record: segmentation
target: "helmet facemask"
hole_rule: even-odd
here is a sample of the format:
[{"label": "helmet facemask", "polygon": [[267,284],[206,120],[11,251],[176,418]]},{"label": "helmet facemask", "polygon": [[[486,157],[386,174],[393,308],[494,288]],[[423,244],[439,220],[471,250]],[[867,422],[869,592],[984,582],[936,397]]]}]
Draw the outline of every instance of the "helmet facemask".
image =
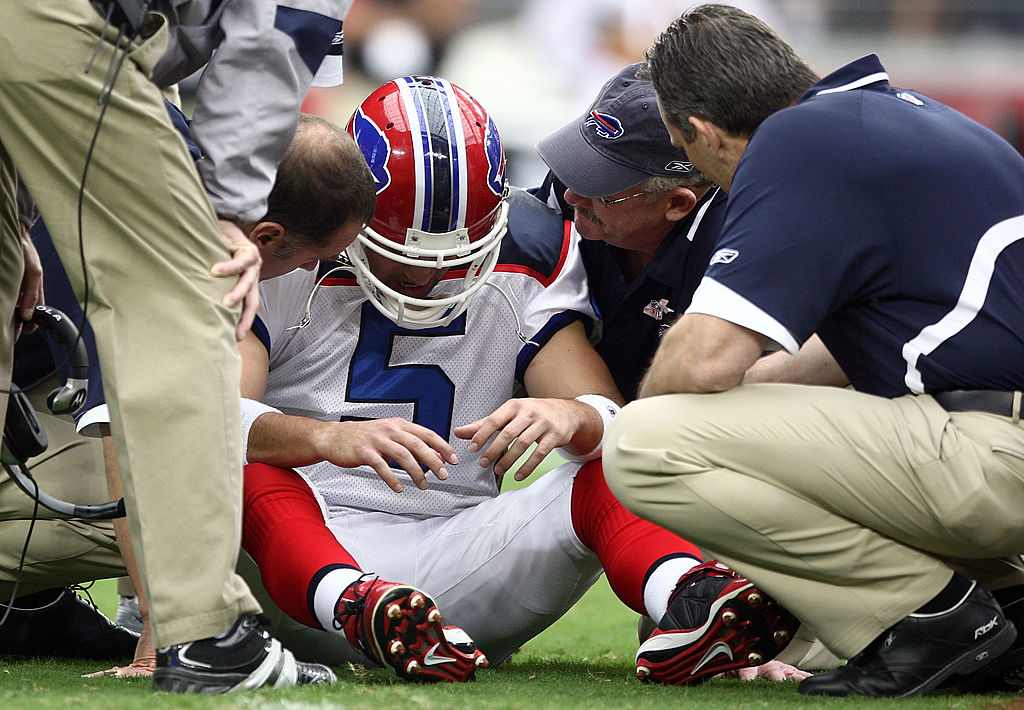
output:
[{"label": "helmet facemask", "polygon": [[[471,243],[466,228],[442,234],[409,229],[404,249],[366,225],[347,252],[356,274],[357,283],[377,310],[403,328],[422,329],[447,325],[466,310],[470,302],[492,273],[498,260],[501,240],[507,229],[508,202],[502,198],[493,227],[481,238]],[[440,269],[466,267],[466,275],[461,279],[443,279],[435,288],[437,295],[426,298],[416,298],[404,295],[388,286],[373,273],[366,257],[366,249],[393,261],[411,266]]]},{"label": "helmet facemask", "polygon": [[[463,313],[494,270],[508,218],[507,188],[504,152],[496,129],[487,111],[463,89],[439,77],[417,76],[392,80],[363,100],[346,127],[362,150],[377,185],[377,210],[371,223],[365,227],[347,252],[356,273],[356,281],[375,308],[403,328],[422,329],[446,325]],[[398,293],[370,271],[370,254],[405,265],[425,268],[466,270],[465,275],[447,273],[427,297],[416,298]]]}]

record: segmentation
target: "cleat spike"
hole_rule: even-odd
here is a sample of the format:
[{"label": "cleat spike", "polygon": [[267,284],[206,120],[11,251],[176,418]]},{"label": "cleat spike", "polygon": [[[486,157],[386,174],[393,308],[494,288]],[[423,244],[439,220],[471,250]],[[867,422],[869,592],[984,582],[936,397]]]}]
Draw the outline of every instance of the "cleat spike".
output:
[{"label": "cleat spike", "polygon": [[736,622],[738,618],[737,614],[734,611],[726,609],[721,615],[721,620],[723,624],[727,627],[732,627]]},{"label": "cleat spike", "polygon": [[398,619],[402,617],[403,613],[400,604],[395,603],[388,606],[386,610],[386,614],[389,618],[394,619]]},{"label": "cleat spike", "polygon": [[650,673],[649,669],[643,666],[637,666],[636,671],[637,678],[642,681],[646,681]]},{"label": "cleat spike", "polygon": [[412,675],[418,675],[421,670],[420,664],[414,659],[410,659],[405,668],[405,673]]},{"label": "cleat spike", "polygon": [[442,623],[442,616],[440,612],[435,608],[428,612],[426,619],[430,623]]},{"label": "cleat spike", "polygon": [[405,652],[405,647],[403,643],[399,640],[395,639],[392,643],[389,648],[389,652],[392,656],[396,656],[401,654]]},{"label": "cleat spike", "polygon": [[421,609],[426,606],[426,602],[425,597],[421,594],[417,593],[409,596],[409,606],[414,609]]},{"label": "cleat spike", "polygon": [[757,591],[753,591],[747,596],[746,600],[749,605],[755,608],[760,608],[763,602],[763,597]]},{"label": "cleat spike", "polygon": [[776,630],[773,635],[773,639],[777,646],[783,647],[789,642],[790,638],[789,633],[785,630]]},{"label": "cleat spike", "polygon": [[747,661],[750,666],[757,666],[762,664],[764,660],[762,655],[756,652],[750,652],[747,657]]},{"label": "cleat spike", "polygon": [[485,655],[481,655],[476,658],[475,663],[476,668],[489,668],[489,662]]}]

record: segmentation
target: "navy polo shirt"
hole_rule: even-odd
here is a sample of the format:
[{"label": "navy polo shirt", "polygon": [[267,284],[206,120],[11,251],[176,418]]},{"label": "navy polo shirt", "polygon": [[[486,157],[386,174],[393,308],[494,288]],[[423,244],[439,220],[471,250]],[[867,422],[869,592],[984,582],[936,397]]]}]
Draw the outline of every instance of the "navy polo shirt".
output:
[{"label": "navy polo shirt", "polygon": [[792,352],[817,331],[856,389],[884,396],[961,389],[1023,389],[1024,381],[1024,158],[1003,139],[965,116],[921,94],[892,87],[878,58],[871,54],[840,69],[811,88],[796,105],[773,114],[754,132],[735,172],[720,241],[689,311],[714,315],[760,332]]},{"label": "navy polo shirt", "polygon": [[[627,401],[635,399],[640,382],[649,365],[663,333],[686,309],[704,273],[724,220],[726,197],[724,192],[717,188],[709,191],[687,216],[677,224],[661,243],[647,267],[634,278],[629,275],[625,250],[597,240],[579,239],[592,300],[600,317],[600,338],[594,347],[609,367],[617,386]],[[550,172],[542,187],[536,191],[540,199],[556,198],[566,219],[573,219],[573,210],[563,199],[565,188]]]}]

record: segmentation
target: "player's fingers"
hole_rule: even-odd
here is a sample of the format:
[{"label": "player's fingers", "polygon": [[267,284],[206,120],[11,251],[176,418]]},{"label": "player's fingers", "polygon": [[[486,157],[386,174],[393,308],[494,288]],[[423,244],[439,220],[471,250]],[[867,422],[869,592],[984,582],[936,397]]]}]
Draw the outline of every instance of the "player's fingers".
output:
[{"label": "player's fingers", "polygon": [[391,459],[408,474],[418,488],[423,489],[428,488],[428,483],[419,462],[408,449],[402,447]]},{"label": "player's fingers", "polygon": [[454,465],[458,464],[458,459],[454,448],[448,440],[428,429],[426,434],[420,437],[420,441],[437,455],[444,462]]},{"label": "player's fingers", "polygon": [[[493,414],[469,426],[477,426],[470,439],[468,450],[472,453],[476,453],[485,447],[490,439],[505,428],[511,420],[503,417],[499,418]],[[489,457],[485,451],[484,456],[492,460],[497,454],[493,446],[488,448]],[[489,464],[481,463],[482,467]],[[503,447],[500,451],[504,451]]]},{"label": "player's fingers", "polygon": [[392,469],[382,459],[368,465],[370,465],[378,475],[385,483],[390,488],[397,493],[403,492],[403,487],[400,481]]},{"label": "player's fingers", "polygon": [[[406,447],[411,453],[416,471],[419,472],[420,468],[418,464],[425,466],[440,480],[444,480],[448,478],[448,472],[444,465],[445,462],[440,453],[418,438],[413,437],[407,443]],[[416,484],[421,488],[427,487],[424,480],[424,485]]]},{"label": "player's fingers", "polygon": [[491,466],[495,462],[505,458],[513,463],[524,451],[529,442],[524,447],[519,447],[517,452],[509,455],[510,447],[515,447],[518,443],[518,439],[523,433],[523,426],[517,421],[513,421],[500,430],[494,437],[492,441],[483,452],[478,462],[481,467]]},{"label": "player's fingers", "polygon": [[483,422],[483,420],[479,420],[467,424],[455,427],[452,430],[453,434],[458,438],[463,439],[471,439],[479,429]]},{"label": "player's fingers", "polygon": [[538,448],[517,468],[514,477],[516,481],[522,481],[532,474],[536,469],[545,459],[547,454],[542,452]]}]

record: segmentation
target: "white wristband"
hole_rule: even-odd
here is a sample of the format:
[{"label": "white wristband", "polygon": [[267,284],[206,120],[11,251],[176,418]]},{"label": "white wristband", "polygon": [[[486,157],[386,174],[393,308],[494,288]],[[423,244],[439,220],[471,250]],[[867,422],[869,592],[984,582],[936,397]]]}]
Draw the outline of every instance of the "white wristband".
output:
[{"label": "white wristband", "polygon": [[258,401],[245,398],[241,398],[242,430],[242,438],[243,464],[248,464],[247,453],[247,448],[250,430],[255,421],[263,414],[271,412],[281,413],[280,410]]},{"label": "white wristband", "polygon": [[[575,398],[575,400],[594,408],[601,417],[605,431],[612,419],[620,410],[620,406],[609,398],[596,394],[584,394]],[[602,436],[595,448],[585,454],[581,455],[571,453],[563,447],[557,449],[559,454],[570,461],[587,462],[600,458],[602,453],[603,443],[603,431]]]}]

